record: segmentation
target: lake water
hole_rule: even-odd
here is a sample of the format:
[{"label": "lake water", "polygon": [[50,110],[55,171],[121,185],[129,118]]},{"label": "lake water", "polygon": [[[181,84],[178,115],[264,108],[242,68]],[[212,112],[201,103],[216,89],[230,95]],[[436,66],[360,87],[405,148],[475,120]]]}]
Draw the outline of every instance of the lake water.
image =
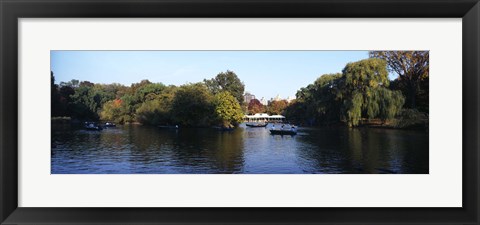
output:
[{"label": "lake water", "polygon": [[138,173],[155,174],[304,174],[320,173],[328,174],[397,173],[407,174],[422,173],[429,173],[429,149],[428,132],[420,131],[367,128],[352,129],[344,128],[299,128],[296,136],[269,135],[270,124],[267,128],[252,128],[242,125],[233,131],[225,132],[207,128],[191,128],[169,129],[137,125],[126,125],[100,131],[89,131],[68,126],[53,126],[52,135],[51,170],[52,174],[134,174]]}]

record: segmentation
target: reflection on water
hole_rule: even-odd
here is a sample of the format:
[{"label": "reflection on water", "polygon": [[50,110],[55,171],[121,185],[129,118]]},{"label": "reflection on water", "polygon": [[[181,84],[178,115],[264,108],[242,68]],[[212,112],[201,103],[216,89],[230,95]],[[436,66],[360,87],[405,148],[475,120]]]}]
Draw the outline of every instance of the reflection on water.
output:
[{"label": "reflection on water", "polygon": [[344,173],[401,173],[405,174],[429,172],[428,133],[423,131],[413,131],[386,129],[309,128],[299,128],[297,136],[288,136],[270,135],[268,128],[251,128],[243,126],[231,132],[222,132],[214,129],[202,128],[166,129],[136,125],[131,125],[97,131],[89,131],[69,127],[53,127],[52,134],[51,170],[53,174],[129,174],[136,173],[159,174],[208,174],[212,173],[269,174],[288,174],[321,173],[333,174]]}]

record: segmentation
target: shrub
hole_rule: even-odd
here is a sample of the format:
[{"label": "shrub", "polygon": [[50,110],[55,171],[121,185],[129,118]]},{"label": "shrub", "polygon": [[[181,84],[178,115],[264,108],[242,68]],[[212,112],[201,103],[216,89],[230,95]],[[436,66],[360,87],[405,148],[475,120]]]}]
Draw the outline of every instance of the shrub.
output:
[{"label": "shrub", "polygon": [[416,109],[402,109],[400,113],[396,120],[395,119],[394,126],[397,128],[423,128],[428,129],[428,114],[421,112],[420,112]]}]

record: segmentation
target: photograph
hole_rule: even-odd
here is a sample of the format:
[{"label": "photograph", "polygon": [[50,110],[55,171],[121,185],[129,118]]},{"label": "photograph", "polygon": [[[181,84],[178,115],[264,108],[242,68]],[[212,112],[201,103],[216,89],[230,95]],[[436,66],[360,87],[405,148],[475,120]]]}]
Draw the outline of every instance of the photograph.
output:
[{"label": "photograph", "polygon": [[[480,225],[479,159],[480,103],[480,0],[413,0],[409,1],[373,0],[273,0],[263,1],[115,0],[103,1],[81,0],[0,0],[1,27],[0,120],[0,224],[181,224],[270,225],[274,224],[323,225],[395,224],[400,225]],[[430,80],[430,62],[434,78]]]},{"label": "photograph", "polygon": [[51,98],[51,149],[50,174],[429,174],[429,50],[355,50],[349,51],[297,50],[52,50],[50,54]]}]

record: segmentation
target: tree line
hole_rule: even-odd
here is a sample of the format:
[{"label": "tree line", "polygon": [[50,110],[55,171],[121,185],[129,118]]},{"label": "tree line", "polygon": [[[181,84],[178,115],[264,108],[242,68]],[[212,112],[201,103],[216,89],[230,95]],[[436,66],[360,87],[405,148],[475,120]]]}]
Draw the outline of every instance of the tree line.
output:
[{"label": "tree line", "polygon": [[[296,94],[296,99],[290,103],[285,100],[271,101],[265,106],[256,99],[245,103],[243,97],[245,86],[233,71],[222,72],[211,79],[205,79],[201,82],[177,86],[151,82],[146,80],[127,86],[119,84],[95,84],[88,81],[73,80],[56,84],[53,72],[51,74],[52,117],[66,116],[79,120],[101,120],[119,123],[139,122],[143,124],[160,125],[207,126],[237,126],[242,120],[244,114],[267,113],[271,115],[280,114],[286,116],[288,120],[307,125],[345,124],[351,127],[362,125],[366,121],[376,120],[385,123],[395,121],[396,127],[405,127],[428,123],[429,51],[371,51],[368,58],[357,62],[348,63],[340,73],[322,75],[311,84],[298,90]],[[389,72],[397,74],[398,78],[392,81],[388,78]]]},{"label": "tree line", "polygon": [[110,121],[123,124],[124,123],[139,122],[143,124],[157,125],[162,124],[189,126],[235,126],[241,123],[244,115],[242,110],[244,85],[233,71],[221,72],[214,78],[197,83],[189,83],[181,86],[167,85],[160,83],[153,83],[147,80],[127,86],[119,84],[96,84],[86,81],[73,80],[56,84],[53,72],[51,72],[52,117],[66,116],[79,120],[97,120]]},{"label": "tree line", "polygon": [[[369,58],[347,64],[341,73],[321,75],[314,83],[302,88],[297,92],[295,101],[288,105],[283,113],[291,120],[310,125],[325,125],[343,123],[351,127],[360,125],[365,121],[377,120],[383,124],[389,121],[394,121],[393,126],[398,127],[428,126],[429,60],[429,51],[372,51]],[[389,72],[398,74],[398,78],[392,81],[388,79]]]}]

